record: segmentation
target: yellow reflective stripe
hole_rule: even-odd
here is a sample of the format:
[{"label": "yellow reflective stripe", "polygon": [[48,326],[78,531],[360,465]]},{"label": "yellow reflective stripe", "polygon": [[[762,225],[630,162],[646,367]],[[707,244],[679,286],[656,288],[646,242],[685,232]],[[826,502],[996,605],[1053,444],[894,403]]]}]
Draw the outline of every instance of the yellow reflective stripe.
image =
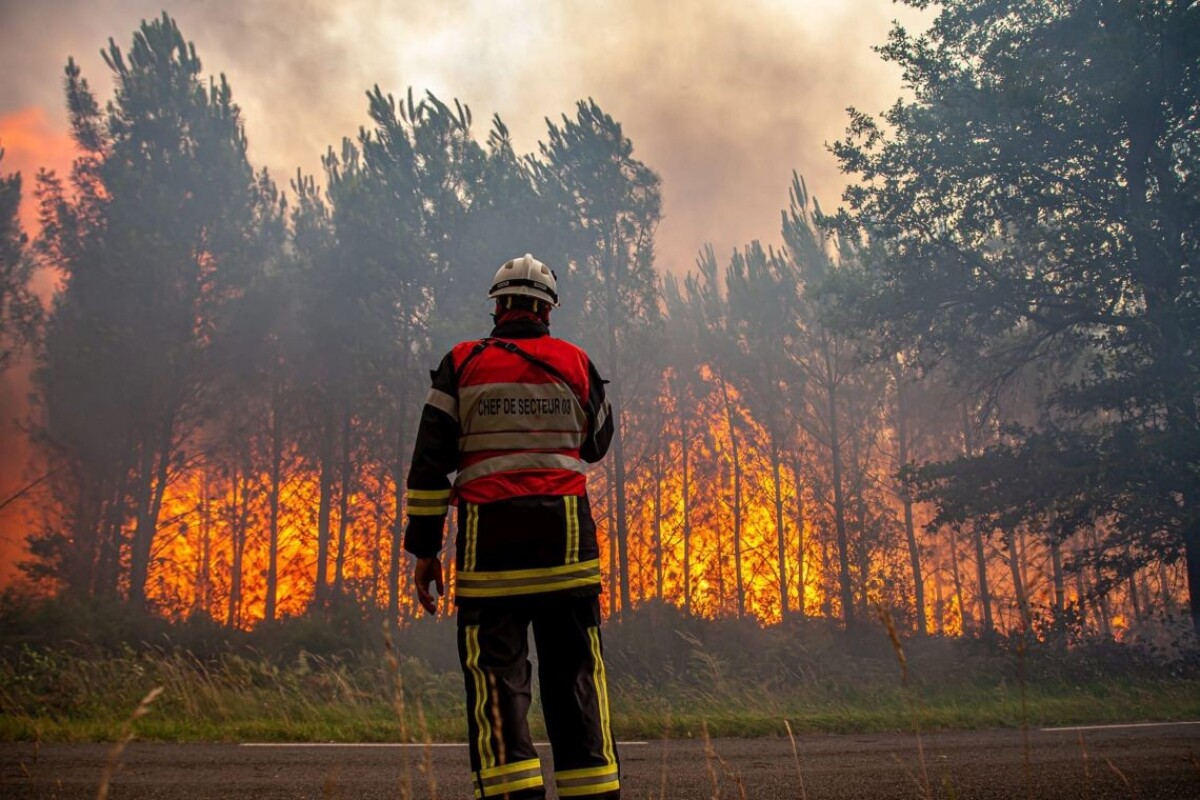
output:
[{"label": "yellow reflective stripe", "polygon": [[478,521],[479,506],[473,503],[465,502],[466,512],[466,531],[464,557],[464,571],[469,572],[473,570],[476,562],[477,553]]},{"label": "yellow reflective stripe", "polygon": [[597,585],[601,582],[599,576],[591,577],[570,579],[558,581],[552,584],[540,583],[518,584],[500,587],[465,587],[459,582],[456,591],[457,596],[473,598],[496,597],[533,594]]},{"label": "yellow reflective stripe", "polygon": [[577,504],[578,506],[578,497],[568,495],[564,497],[564,506],[566,518],[566,548],[565,563],[570,564],[579,562],[579,529]]},{"label": "yellow reflective stripe", "polygon": [[487,793],[480,796],[506,796],[511,792],[527,788],[539,787],[543,786],[543,778],[540,776],[505,782],[485,787]]},{"label": "yellow reflective stripe", "polygon": [[492,778],[508,775],[518,772],[541,769],[540,759],[535,758],[480,770],[480,778],[485,781]]},{"label": "yellow reflective stripe", "polygon": [[407,509],[409,516],[442,516],[448,514],[448,505],[444,504],[437,506],[429,506],[410,504]]},{"label": "yellow reflective stripe", "polygon": [[616,761],[610,725],[609,701],[607,688],[606,673],[601,650],[598,626],[590,626],[588,631],[593,659],[593,678],[599,709],[600,723],[603,740],[603,752],[606,762],[611,765],[615,765]]},{"label": "yellow reflective stripe", "polygon": [[481,581],[488,581],[545,577],[578,572],[582,573],[592,569],[599,570],[599,558],[575,564],[517,570],[485,571],[466,572],[460,573],[460,577]]},{"label": "yellow reflective stripe", "polygon": [[615,764],[606,764],[600,766],[560,771],[556,772],[556,782],[572,782],[578,779],[589,778],[603,778],[611,775],[616,776],[618,768]]},{"label": "yellow reflective stripe", "polygon": [[466,626],[466,643],[467,654],[466,665],[474,681],[476,694],[473,712],[478,730],[478,751],[482,768],[494,767],[495,759],[491,746],[491,728],[487,713],[487,682],[484,674],[478,663],[481,653],[479,642],[479,626]]},{"label": "yellow reflective stripe", "polygon": [[447,514],[451,489],[426,490],[418,489],[407,489],[407,511],[410,516],[441,516]]},{"label": "yellow reflective stripe", "polygon": [[586,562],[534,569],[481,572],[463,570],[455,575],[456,591],[460,597],[488,597],[545,592],[600,584],[600,568],[598,558]]},{"label": "yellow reflective stripe", "polygon": [[570,787],[558,787],[558,795],[561,797],[567,797],[585,795],[596,795],[618,790],[620,786],[619,780],[614,780],[599,784],[593,784]]},{"label": "yellow reflective stripe", "polygon": [[477,786],[474,791],[474,797],[478,800],[485,797],[506,797],[512,792],[527,788],[534,788],[543,786],[543,778],[539,776],[485,786],[483,792]]},{"label": "yellow reflective stripe", "polygon": [[413,489],[407,489],[407,497],[409,501],[429,500],[440,501],[448,501],[452,490],[448,489],[429,490]]},{"label": "yellow reflective stripe", "polygon": [[535,758],[508,764],[482,769],[478,773],[478,785],[476,791],[478,797],[504,795],[522,789],[543,786],[540,760]]}]

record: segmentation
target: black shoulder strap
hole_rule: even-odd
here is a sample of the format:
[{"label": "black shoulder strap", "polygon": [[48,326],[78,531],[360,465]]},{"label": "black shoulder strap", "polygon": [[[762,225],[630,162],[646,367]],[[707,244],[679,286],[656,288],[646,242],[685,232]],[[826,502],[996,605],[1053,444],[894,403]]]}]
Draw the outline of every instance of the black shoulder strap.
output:
[{"label": "black shoulder strap", "polygon": [[586,404],[580,400],[569,380],[556,367],[540,358],[531,354],[511,341],[502,340],[489,337],[479,341],[465,359],[456,372],[456,384],[468,365],[489,346],[495,346],[520,357],[537,367],[568,388],[576,398],[582,408],[586,408]]},{"label": "black shoulder strap", "polygon": [[455,387],[459,385],[462,376],[469,364],[483,352],[492,340],[487,338],[479,341],[455,371]]}]

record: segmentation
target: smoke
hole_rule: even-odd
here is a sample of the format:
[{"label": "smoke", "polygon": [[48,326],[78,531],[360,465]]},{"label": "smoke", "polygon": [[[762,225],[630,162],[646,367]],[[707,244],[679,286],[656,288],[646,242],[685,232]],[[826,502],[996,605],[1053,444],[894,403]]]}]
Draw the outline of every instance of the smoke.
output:
[{"label": "smoke", "polygon": [[[367,123],[365,91],[377,84],[396,95],[429,89],[444,99],[459,98],[474,111],[477,137],[483,138],[494,112],[506,120],[519,150],[531,153],[545,133],[545,120],[572,114],[576,100],[592,97],[623,125],[639,156],[663,178],[665,217],[657,234],[660,269],[688,271],[703,243],[712,242],[721,258],[752,239],[779,242],[779,211],[786,203],[791,170],[798,169],[827,208],[835,206],[844,182],[824,146],[842,134],[849,104],[873,111],[888,106],[900,91],[899,75],[869,49],[884,40],[893,15],[914,26],[921,16],[888,0],[758,0],[748,3],[702,0],[688,2],[484,0],[418,1],[196,0],[166,6],[203,61],[206,74],[227,74],[244,115],[254,165],[268,167],[282,185],[300,168],[320,177],[320,155]],[[111,36],[124,51],[140,21],[161,15],[164,0],[47,0],[39,3],[0,2],[0,75],[0,145],[8,151],[0,169],[24,173],[26,198],[22,214],[27,230],[33,228],[33,174],[43,166],[67,173],[72,153],[62,89],[63,66],[73,55],[102,103],[112,95],[108,72],[99,55]],[[0,489],[14,488],[27,470],[13,420],[25,414],[26,379],[10,373],[0,383],[0,448],[4,453]],[[12,563],[11,543],[0,540],[1,561]]]},{"label": "smoke", "polygon": [[[364,92],[376,83],[393,94],[430,89],[446,100],[456,96],[471,106],[481,139],[494,112],[511,128],[519,150],[532,151],[545,131],[545,119],[572,113],[575,101],[592,96],[623,125],[639,157],[657,170],[664,180],[665,219],[659,231],[660,267],[674,271],[689,270],[702,243],[714,241],[720,254],[756,238],[775,243],[791,170],[798,169],[827,207],[835,206],[844,182],[825,146],[844,130],[846,105],[880,110],[899,94],[899,75],[869,48],[883,42],[893,16],[914,24],[922,17],[887,0],[762,0],[742,4],[711,0],[653,3],[575,0],[552,4],[523,0],[456,0],[438,3],[415,2],[284,0],[195,0],[167,9],[197,48],[208,74],[227,73],[245,116],[253,161],[286,182],[298,167],[320,175],[320,155],[367,123]],[[124,49],[139,21],[161,14],[162,0],[55,0],[37,4],[3,4],[0,25],[7,33],[0,66],[9,77],[0,100],[0,115],[31,106],[45,108],[63,131],[67,122],[61,94],[61,71],[68,55],[74,55],[102,100],[111,88],[98,53],[110,36]]]}]

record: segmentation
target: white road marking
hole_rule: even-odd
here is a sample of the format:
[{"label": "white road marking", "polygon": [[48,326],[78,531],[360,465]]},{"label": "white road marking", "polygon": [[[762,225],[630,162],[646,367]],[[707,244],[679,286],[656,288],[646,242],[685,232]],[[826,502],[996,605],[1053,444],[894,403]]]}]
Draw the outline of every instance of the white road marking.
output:
[{"label": "white road marking", "polygon": [[1179,721],[1177,722],[1157,722],[1114,724],[1041,728],[1041,732],[1070,732],[1094,730],[1099,730],[1154,727],[1200,725],[1200,721]]},{"label": "white road marking", "polygon": [[[313,743],[309,742],[287,743],[262,742],[239,743],[238,747],[275,748],[423,748],[427,747],[436,748],[463,748],[467,747],[466,743],[431,743],[427,745],[423,743],[347,743],[325,742]],[[618,741],[617,746],[646,746],[649,742],[643,741]],[[534,742],[535,746],[549,747],[549,742]]]}]

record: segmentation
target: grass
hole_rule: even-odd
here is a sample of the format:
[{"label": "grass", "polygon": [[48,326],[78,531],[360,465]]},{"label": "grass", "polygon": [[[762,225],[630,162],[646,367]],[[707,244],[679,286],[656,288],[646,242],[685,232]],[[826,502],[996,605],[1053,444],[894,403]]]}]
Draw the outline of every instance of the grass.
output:
[{"label": "grass", "polygon": [[[100,657],[27,650],[0,661],[0,741],[111,741],[120,736],[130,712],[152,687],[163,686],[163,693],[135,727],[140,739],[162,741],[322,741],[377,742],[430,738],[435,741],[461,741],[466,735],[458,673],[432,671],[415,658],[401,661],[398,675],[384,657],[353,663],[304,655],[284,665],[233,654],[206,662],[180,651],[127,652]],[[613,724],[621,738],[700,737],[705,726],[710,736],[784,736],[786,719],[796,733],[840,733],[981,728],[1058,725],[1200,718],[1200,678],[1103,677],[1077,683],[1056,678],[1020,685],[1004,675],[941,676],[906,690],[898,681],[879,678],[756,683],[732,676],[700,681],[696,675],[643,682],[613,671]],[[537,707],[530,717],[535,736],[544,736]],[[393,702],[395,686],[403,685],[403,704]]]},{"label": "grass", "polygon": [[[807,619],[764,628],[749,620],[690,618],[672,607],[649,604],[621,623],[607,623],[603,631],[616,735],[633,738],[724,736],[785,736],[785,720],[797,734],[914,731],[1200,719],[1200,648],[1188,626],[1149,628],[1126,644],[1074,635],[1052,643],[1014,639],[903,638],[882,612],[880,622],[848,633],[827,621]],[[127,610],[17,606],[0,602],[0,741],[117,741],[130,723],[129,715],[155,686],[164,688],[147,713],[132,723],[139,738],[162,741],[464,741],[465,720],[453,620],[422,620],[399,629],[393,642],[376,619],[352,607],[337,615],[294,618],[247,633],[229,632],[203,620],[172,626],[153,618],[132,626]],[[537,738],[545,737],[536,697],[530,725]]]}]

